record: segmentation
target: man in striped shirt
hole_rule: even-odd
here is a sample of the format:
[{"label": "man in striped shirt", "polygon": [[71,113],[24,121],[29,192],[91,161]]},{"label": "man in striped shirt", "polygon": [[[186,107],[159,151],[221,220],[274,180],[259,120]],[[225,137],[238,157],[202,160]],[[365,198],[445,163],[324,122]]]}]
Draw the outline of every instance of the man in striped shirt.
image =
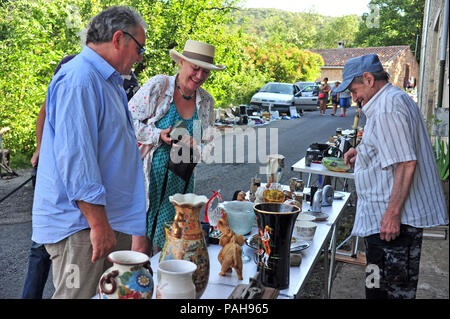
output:
[{"label": "man in striped shirt", "polygon": [[365,237],[367,265],[370,270],[366,277],[366,298],[415,298],[418,277],[423,228],[449,223],[443,195],[441,182],[439,178],[430,140],[425,123],[419,109],[413,100],[402,90],[389,83],[389,75],[383,68],[377,55],[371,54],[347,60],[344,67],[343,80],[337,91],[350,90],[356,102],[361,102],[367,119],[362,140],[358,146],[349,150],[344,156],[346,164],[355,170],[355,181],[358,198],[357,210],[352,235]]}]

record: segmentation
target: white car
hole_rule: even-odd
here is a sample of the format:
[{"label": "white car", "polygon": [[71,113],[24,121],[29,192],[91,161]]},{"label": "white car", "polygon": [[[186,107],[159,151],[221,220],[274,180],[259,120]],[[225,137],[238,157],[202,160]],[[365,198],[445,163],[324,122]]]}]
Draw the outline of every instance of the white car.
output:
[{"label": "white car", "polygon": [[261,88],[259,92],[252,96],[250,104],[264,110],[278,111],[281,113],[285,113],[290,114],[289,109],[291,106],[295,106],[298,113],[302,113],[305,110],[316,110],[317,106],[318,98],[317,98],[319,86],[313,82],[305,87],[301,90],[298,85],[294,84],[275,82],[269,82]]},{"label": "white car", "polygon": [[261,88],[259,92],[254,95],[251,99],[250,104],[264,110],[279,111],[281,115],[281,113],[289,113],[289,108],[292,106],[296,106],[298,111],[299,109],[295,102],[295,94],[300,91],[296,85],[287,83],[273,82],[269,82]]},{"label": "white car", "polygon": [[315,109],[316,111],[319,104],[318,97],[318,95],[320,91],[320,85],[315,83],[311,84],[303,87],[295,96],[295,103],[303,110],[314,111]]},{"label": "white car", "polygon": [[300,90],[302,90],[307,86],[316,84],[316,82],[304,82],[298,81],[300,82],[295,82],[295,86],[296,84]]}]

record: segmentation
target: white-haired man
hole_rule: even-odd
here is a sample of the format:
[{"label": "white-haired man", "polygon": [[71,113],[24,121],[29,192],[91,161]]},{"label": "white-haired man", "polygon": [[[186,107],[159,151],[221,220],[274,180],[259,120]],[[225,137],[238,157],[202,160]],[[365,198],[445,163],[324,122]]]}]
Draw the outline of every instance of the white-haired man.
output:
[{"label": "white-haired man", "polygon": [[129,74],[134,63],[141,61],[145,39],[145,22],[139,14],[127,6],[116,6],[103,11],[91,20],[87,33],[86,45],[77,56],[65,64],[53,78],[47,92],[46,116],[39,159],[33,209],[33,230],[32,241],[43,244],[51,257],[55,290],[53,298],[90,298],[95,295],[98,282],[107,265],[105,257],[113,250],[130,249],[145,251],[145,189],[140,156],[121,74]]}]

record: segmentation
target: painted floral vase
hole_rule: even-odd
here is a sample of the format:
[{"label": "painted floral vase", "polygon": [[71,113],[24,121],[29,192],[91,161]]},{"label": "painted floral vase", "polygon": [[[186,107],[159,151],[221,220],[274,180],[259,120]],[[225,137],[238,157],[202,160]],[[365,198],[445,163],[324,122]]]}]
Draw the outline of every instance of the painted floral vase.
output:
[{"label": "painted floral vase", "polygon": [[153,274],[150,267],[149,257],[145,254],[140,252],[124,250],[125,251],[116,251],[109,254],[108,258],[114,265],[106,270],[101,277],[99,284],[99,291],[100,299],[148,299],[152,298],[153,290],[154,289]]},{"label": "painted floral vase", "polygon": [[156,299],[195,299],[196,293],[196,288],[193,282],[192,275],[197,268],[196,264],[186,260],[173,259],[160,262],[158,266],[158,283],[156,287]]},{"label": "painted floral vase", "polygon": [[264,286],[275,288],[280,290],[288,288],[289,284],[290,266],[290,249],[292,234],[296,219],[300,211],[299,207],[278,203],[262,203],[254,205],[254,209],[257,221],[260,240],[257,254],[258,258],[257,263],[261,281]]},{"label": "painted floral vase", "polygon": [[200,196],[190,193],[186,194],[177,194],[169,196],[169,200],[174,206],[176,212],[172,226],[161,253],[159,262],[175,259],[187,260],[197,265],[197,269],[192,276],[194,284],[196,288],[196,298],[200,298],[206,288],[209,278],[210,267],[209,256],[205,239],[200,222],[200,212],[202,207],[206,204],[208,200],[206,196]]}]

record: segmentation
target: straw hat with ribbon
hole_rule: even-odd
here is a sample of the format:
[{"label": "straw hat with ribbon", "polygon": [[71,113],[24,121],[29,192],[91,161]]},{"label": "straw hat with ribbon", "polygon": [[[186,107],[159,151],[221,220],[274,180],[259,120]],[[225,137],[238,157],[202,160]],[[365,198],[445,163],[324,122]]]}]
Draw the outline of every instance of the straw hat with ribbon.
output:
[{"label": "straw hat with ribbon", "polygon": [[184,50],[181,54],[173,49],[169,52],[172,59],[178,64],[180,58],[181,58],[204,69],[220,71],[225,69],[227,67],[223,65],[214,65],[215,46],[198,41],[191,40],[187,40],[185,44]]}]

